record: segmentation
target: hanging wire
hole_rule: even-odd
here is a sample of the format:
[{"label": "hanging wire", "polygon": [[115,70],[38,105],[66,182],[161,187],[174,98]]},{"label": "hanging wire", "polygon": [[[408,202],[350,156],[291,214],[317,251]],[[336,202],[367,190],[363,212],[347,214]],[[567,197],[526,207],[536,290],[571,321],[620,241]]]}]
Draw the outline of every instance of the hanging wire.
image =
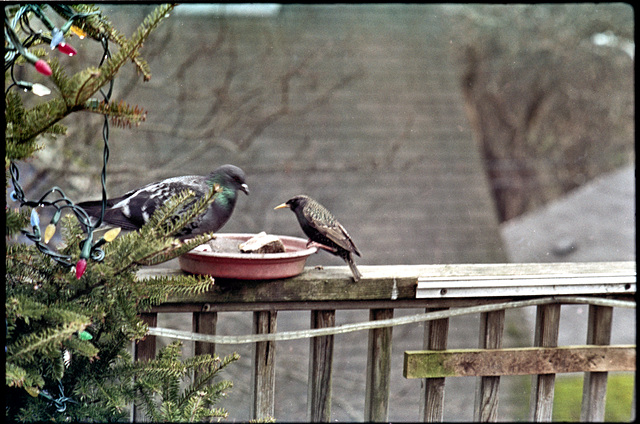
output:
[{"label": "hanging wire", "polygon": [[64,389],[61,382],[58,380],[58,388],[61,395],[57,398],[55,400],[47,390],[42,390],[38,393],[47,399],[56,407],[56,411],[60,413],[64,412],[67,407],[67,402],[75,403],[77,404],[78,402],[64,395]]},{"label": "hanging wire", "polygon": [[[17,165],[10,161],[10,172],[14,189],[11,195],[12,200],[19,202],[21,206],[32,207],[31,220],[31,231],[20,230],[26,237],[33,242],[40,252],[47,255],[60,264],[69,267],[74,265],[70,261],[72,256],[59,254],[47,246],[48,239],[43,240],[40,228],[39,217],[36,208],[53,207],[55,211],[47,231],[54,231],[64,209],[68,209],[73,212],[82,226],[86,229],[87,237],[80,244],[81,248],[80,261],[90,258],[97,261],[104,259],[104,252],[100,247],[106,242],[103,238],[93,244],[93,231],[102,224],[107,203],[106,180],[106,170],[109,154],[109,124],[108,117],[105,113],[102,133],[104,142],[103,157],[103,165],[101,174],[102,196],[102,207],[99,219],[94,223],[84,209],[74,204],[59,187],[54,187],[49,190],[38,200],[28,200],[19,182],[19,171]],[[20,8],[10,23],[5,17],[5,37],[8,42],[5,57],[5,71],[11,69],[12,84],[8,87],[6,93],[13,87],[28,89],[33,84],[22,81],[16,81],[14,74],[15,61],[19,54],[28,59],[28,55],[34,56],[25,50],[37,40],[42,40],[51,42],[51,38],[36,31],[31,27],[28,12],[32,12],[53,33],[55,29],[59,32],[44,13],[40,5],[25,5]],[[68,31],[74,21],[98,13],[94,12],[86,14],[77,13],[70,7],[65,5],[57,12],[62,16],[68,19],[66,24],[62,27],[62,32]],[[100,66],[112,56],[109,48],[108,39],[105,35],[100,40],[104,53],[100,62]],[[109,82],[108,91],[100,90],[106,104],[110,101],[113,91],[114,79]],[[21,42],[15,31],[17,24],[28,36]],[[54,200],[47,200],[56,193],[59,197]]]}]

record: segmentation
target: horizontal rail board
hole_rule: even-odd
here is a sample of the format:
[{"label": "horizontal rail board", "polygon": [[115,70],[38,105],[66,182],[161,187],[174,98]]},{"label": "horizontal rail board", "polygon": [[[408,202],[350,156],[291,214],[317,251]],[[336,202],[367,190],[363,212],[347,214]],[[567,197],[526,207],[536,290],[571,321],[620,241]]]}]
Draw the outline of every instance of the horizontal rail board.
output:
[{"label": "horizontal rail board", "polygon": [[622,345],[620,346],[569,346],[549,348],[540,347],[501,349],[462,349],[438,351],[405,351],[403,374],[406,378],[427,378],[516,375],[551,374],[559,373],[580,372],[634,371],[636,367],[636,345]]},{"label": "horizontal rail board", "polygon": [[[484,279],[499,279],[512,278],[513,284],[518,285],[517,277],[537,275],[550,278],[562,275],[581,275],[586,278],[592,275],[610,274],[627,278],[633,275],[633,285],[625,294],[635,289],[635,261],[622,262],[558,263],[518,264],[473,264],[358,266],[364,276],[360,282],[354,283],[347,266],[315,267],[306,267],[303,273],[292,278],[272,280],[246,281],[217,279],[213,289],[205,293],[192,296],[171,297],[165,303],[177,305],[182,304],[238,304],[258,304],[281,303],[301,304],[305,302],[399,302],[416,300],[418,281],[423,282],[430,290],[435,288],[438,292],[437,298],[443,298],[439,293],[444,287],[438,285],[457,281],[480,281]],[[145,278],[185,274],[176,266],[172,268],[149,267],[139,271],[138,278]],[[536,295],[537,293],[522,292],[517,295]],[[487,298],[487,294],[483,292],[477,298]]]},{"label": "horizontal rail board", "polygon": [[636,277],[635,273],[618,274],[612,273],[557,275],[479,276],[419,278],[416,293],[416,298],[432,298],[475,297],[489,296],[493,297],[516,296],[533,296],[601,294],[636,293]]}]

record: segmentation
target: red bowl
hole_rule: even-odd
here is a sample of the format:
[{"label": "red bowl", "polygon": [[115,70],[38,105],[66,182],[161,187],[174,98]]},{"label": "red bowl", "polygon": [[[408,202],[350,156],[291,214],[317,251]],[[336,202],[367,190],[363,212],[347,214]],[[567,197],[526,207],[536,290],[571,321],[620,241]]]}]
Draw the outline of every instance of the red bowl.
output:
[{"label": "red bowl", "polygon": [[[204,244],[179,257],[179,263],[182,270],[194,274],[210,275],[214,277],[245,280],[260,280],[286,278],[298,275],[303,271],[307,258],[317,251],[316,247],[307,248],[307,239],[277,235],[286,248],[284,253],[257,253],[211,252],[209,244]],[[239,244],[255,236],[255,234],[232,234],[216,234],[216,240],[225,239],[236,240]]]}]

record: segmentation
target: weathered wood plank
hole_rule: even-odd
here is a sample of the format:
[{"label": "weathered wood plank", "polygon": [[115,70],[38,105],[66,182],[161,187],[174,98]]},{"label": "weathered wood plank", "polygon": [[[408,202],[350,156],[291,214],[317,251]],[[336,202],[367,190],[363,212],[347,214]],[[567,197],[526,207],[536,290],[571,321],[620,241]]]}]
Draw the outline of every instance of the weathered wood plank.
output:
[{"label": "weathered wood plank", "polygon": [[[134,360],[147,360],[155,358],[156,350],[156,336],[147,335],[145,338],[139,341],[135,344],[134,353]],[[157,313],[142,313],[140,316],[141,320],[150,327],[154,327],[157,326]]]},{"label": "weathered wood plank", "polygon": [[[134,346],[134,351],[133,353],[134,361],[155,359],[156,353],[156,343],[157,337],[155,336],[147,335],[145,338],[137,342]],[[140,316],[141,320],[150,327],[153,327],[157,326],[157,313],[142,313]],[[143,413],[133,404],[131,414],[133,422],[143,421],[145,417]]]},{"label": "weathered wood plank", "polygon": [[[196,312],[192,314],[192,332],[197,333],[211,335],[216,335],[217,317],[217,312]],[[194,355],[199,355],[208,354],[214,357],[215,353],[215,344],[213,343],[200,342],[196,341],[194,344]],[[193,376],[197,378],[202,373],[196,371]]]},{"label": "weathered wood plank", "polygon": [[[421,390],[420,416],[424,422],[442,422],[444,419],[444,412],[445,378],[430,378],[424,379]],[[449,323],[449,319],[443,319],[425,322],[423,346],[424,350],[445,350],[447,346]],[[429,312],[437,309],[426,308],[425,312]]]},{"label": "weathered wood plank", "polygon": [[616,272],[587,274],[581,273],[550,275],[552,274],[532,275],[477,275],[446,277],[419,277],[416,290],[416,298],[494,297],[533,295],[540,296],[624,293],[634,293],[636,289],[636,273],[631,271],[625,274],[621,274]]},{"label": "weathered wood plank", "polygon": [[[197,333],[212,335],[216,335],[217,317],[217,312],[197,312],[193,313],[192,322],[192,332]],[[206,354],[215,355],[215,343],[195,342],[194,347],[194,355]]]},{"label": "weathered wood plank", "polygon": [[[254,358],[252,373],[252,386],[253,390],[252,415],[252,419],[261,419],[275,416],[275,368],[276,354],[275,350],[276,346],[276,342],[257,342],[254,348]],[[253,331],[255,334],[270,333],[276,332],[277,326],[277,312],[262,311],[260,312],[254,312]]]},{"label": "weathered wood plank", "polygon": [[[365,404],[364,421],[388,422],[388,411],[390,384],[391,350],[392,350],[392,327],[387,328],[375,329],[369,330],[367,367],[366,372]],[[372,309],[370,312],[370,320],[388,319],[393,317],[393,309]]]},{"label": "weathered wood plank", "polygon": [[[497,421],[498,402],[499,400],[498,396],[500,380],[500,376],[482,376],[477,379],[476,386],[476,393],[474,409],[474,420],[482,422],[493,422]],[[505,310],[500,311],[490,312],[481,314],[480,323],[480,333],[479,347],[485,349],[498,349],[502,347],[503,334],[504,330]]]},{"label": "weathered wood plank", "polygon": [[[361,284],[354,284],[347,266],[325,267],[321,269],[307,267],[303,273],[295,277],[280,280],[260,281],[238,281],[217,279],[213,290],[195,296],[170,298],[167,303],[209,303],[213,304],[226,303],[313,302],[336,301],[391,301],[412,300],[416,298],[416,289],[419,279],[438,278],[464,279],[468,277],[539,275],[610,274],[614,276],[636,275],[635,261],[622,262],[564,263],[520,264],[468,264],[422,265],[362,266],[364,276]],[[160,275],[183,274],[178,268],[145,268],[138,273],[138,278]],[[431,288],[443,289],[436,280],[426,284]],[[630,284],[624,288],[629,292],[633,291],[635,284]]]},{"label": "weathered wood plank", "polygon": [[553,348],[539,347],[499,349],[452,349],[444,351],[404,351],[404,377],[410,378],[459,377],[544,374],[551,374],[575,372],[634,371],[636,358],[635,345],[617,345],[613,346],[565,346]]},{"label": "weathered wood plank", "polygon": [[[307,414],[308,421],[313,422],[330,422],[331,418],[331,401],[334,335],[310,338],[309,377],[308,387]],[[335,310],[311,311],[311,328],[335,327]]]},{"label": "weathered wood plank", "polygon": [[[537,422],[550,422],[552,418],[555,383],[555,374],[539,374],[532,376],[532,384],[530,400],[530,420]],[[535,328],[534,346],[547,347],[556,347],[558,342],[561,305],[556,304],[552,305],[542,305],[537,308],[537,312]]]},{"label": "weathered wood plank", "polygon": [[[606,391],[608,374],[606,371],[613,371],[612,369],[605,370],[590,370],[585,375],[583,386],[583,394],[581,414],[581,421],[588,422],[600,422],[604,421]],[[587,334],[587,344],[600,345],[609,345],[611,337],[612,320],[613,308],[608,307],[589,305],[589,312]]]}]

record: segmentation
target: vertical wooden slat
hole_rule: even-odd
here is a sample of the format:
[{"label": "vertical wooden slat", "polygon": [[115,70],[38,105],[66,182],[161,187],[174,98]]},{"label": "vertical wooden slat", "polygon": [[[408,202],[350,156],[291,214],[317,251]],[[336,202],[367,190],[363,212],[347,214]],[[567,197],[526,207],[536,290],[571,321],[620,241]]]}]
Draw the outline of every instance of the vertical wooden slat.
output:
[{"label": "vertical wooden slat", "polygon": [[[145,338],[134,345],[133,357],[134,361],[145,360],[149,360],[155,358],[156,352],[156,336],[147,335]],[[141,320],[150,327],[154,327],[157,326],[157,313],[142,313],[140,316]],[[140,422],[144,420],[143,414],[133,404],[132,409],[132,422]]]},{"label": "vertical wooden slat", "polygon": [[[253,393],[252,414],[252,419],[261,419],[275,416],[275,368],[276,354],[275,350],[276,344],[273,342],[259,342],[254,344],[254,358],[252,374]],[[276,332],[276,325],[277,311],[258,311],[253,313],[253,330],[254,334],[272,333]]]},{"label": "vertical wooden slat", "polygon": [[[581,421],[596,422],[600,422],[604,421],[606,393],[608,372],[586,372],[584,379],[582,404],[581,417]],[[589,305],[589,311],[587,337],[587,344],[598,345],[609,345],[611,337],[613,307]]]},{"label": "vertical wooden slat", "polygon": [[[155,358],[156,350],[156,336],[147,335],[145,338],[136,343],[134,353],[134,360],[147,360]],[[141,313],[140,316],[141,320],[150,327],[155,327],[157,324],[157,313]]]},{"label": "vertical wooden slat", "polygon": [[[192,332],[197,333],[211,335],[216,335],[217,317],[217,312],[194,312],[192,318]],[[194,342],[194,355],[201,355],[208,354],[214,357],[215,353],[215,343],[198,342]],[[195,377],[197,378],[199,374],[196,370]]]},{"label": "vertical wooden slat", "polygon": [[[474,412],[474,420],[484,422],[493,422],[497,421],[498,402],[498,393],[500,377],[478,377],[476,385],[476,392]],[[502,339],[504,327],[505,310],[490,312],[481,314],[480,323],[480,334],[479,347],[485,349],[496,349],[502,347]]]},{"label": "vertical wooden slat", "polygon": [[[430,378],[423,380],[421,391],[420,414],[421,419],[425,422],[442,422],[444,419],[444,396],[445,378]],[[426,321],[424,325],[424,335],[423,348],[426,350],[445,350],[447,346],[449,323],[449,318],[437,320]],[[426,308],[425,312],[429,312],[443,309]]]},{"label": "vertical wooden slat", "polygon": [[[388,421],[388,410],[390,383],[390,374],[392,342],[392,327],[369,330],[368,343],[368,354],[366,375],[365,406],[364,421],[370,421],[384,422]],[[388,319],[393,317],[394,309],[370,309],[370,320],[375,320]]]},{"label": "vertical wooden slat", "polygon": [[[532,385],[530,401],[530,420],[538,422],[550,422],[552,418],[554,394],[555,382],[555,374],[541,374],[532,376]],[[557,347],[558,342],[561,305],[559,304],[537,306],[537,311],[534,341],[534,346],[541,347]]]},{"label": "vertical wooden slat", "polygon": [[[217,312],[197,312],[193,313],[192,324],[192,328],[193,332],[203,334],[212,335],[216,335],[217,317]],[[215,354],[215,343],[199,342],[195,342],[194,347],[194,355],[208,354],[213,355]]]},{"label": "vertical wooden slat", "polygon": [[[310,339],[309,373],[308,386],[307,413],[307,418],[309,422],[329,422],[331,417],[332,368],[333,362],[334,335],[327,336],[315,337]],[[330,327],[335,327],[335,310],[311,310],[311,329]]]}]

